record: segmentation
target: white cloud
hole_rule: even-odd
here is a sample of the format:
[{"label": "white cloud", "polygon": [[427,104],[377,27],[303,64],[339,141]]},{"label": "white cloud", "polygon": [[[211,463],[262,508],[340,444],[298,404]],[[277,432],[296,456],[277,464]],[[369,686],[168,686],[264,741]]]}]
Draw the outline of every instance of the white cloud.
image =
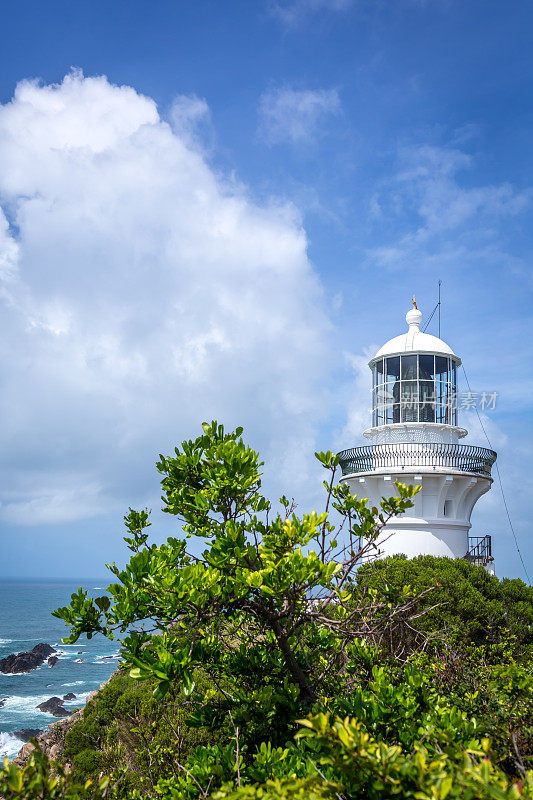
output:
[{"label": "white cloud", "polygon": [[328,323],[321,288],[306,254],[306,238],[296,209],[285,204],[263,206],[251,200],[243,188],[213,173],[194,138],[194,124],[207,120],[208,106],[197,98],[180,98],[173,106],[170,125],[161,118],[154,102],[129,87],[112,86],[105,77],[87,78],[73,72],[60,85],[18,84],[13,100],[0,108],[0,191],[7,219],[0,217],[0,261],[6,307],[0,318],[0,370],[3,382],[0,419],[0,518],[12,522],[50,523],[83,518],[133,503],[149,502],[159,495],[153,460],[183,437],[195,436],[202,419],[219,418],[229,426],[245,424],[250,440],[262,448],[266,462],[278,465],[268,473],[271,486],[303,491],[318,422],[325,409],[324,364],[330,362]]},{"label": "white cloud", "polygon": [[193,94],[191,95],[179,95],[175,97],[170,110],[169,120],[174,131],[177,135],[184,138],[192,144],[201,137],[204,146],[206,135],[212,144],[213,132],[210,110],[207,101]]},{"label": "white cloud", "polygon": [[[41,472],[33,474],[30,469],[19,474],[11,473],[7,475],[7,487],[3,493],[3,501],[0,507],[0,516],[3,521],[15,525],[32,526],[37,524],[56,525],[94,517],[98,513],[102,514],[111,511],[120,512],[121,508],[118,502],[107,496],[106,489],[89,474],[64,472],[50,472],[46,475]],[[27,488],[29,482],[33,485],[30,494]]]},{"label": "white cloud", "polygon": [[16,272],[19,252],[19,248],[17,243],[12,237],[10,233],[8,219],[0,206],[0,280],[7,282],[11,279]]},{"label": "white cloud", "polygon": [[287,27],[291,27],[299,23],[308,16],[314,14],[322,12],[337,12],[346,10],[353,5],[353,0],[289,0],[284,2],[273,2],[270,7],[271,13],[275,16]]},{"label": "white cloud", "polygon": [[408,148],[401,153],[401,160],[404,167],[398,176],[398,180],[412,195],[418,211],[424,222],[426,233],[434,233],[458,227],[481,215],[497,217],[511,215],[521,211],[530,200],[527,192],[517,192],[509,183],[472,187],[461,186],[457,175],[471,166],[473,158],[459,149],[427,146]]},{"label": "white cloud", "polygon": [[392,229],[399,227],[404,232],[395,240],[372,249],[371,256],[382,267],[403,266],[411,264],[416,260],[430,264],[435,255],[439,260],[482,257],[486,260],[503,257],[495,233],[502,220],[519,214],[531,204],[531,190],[518,190],[509,183],[473,185],[466,175],[472,170],[475,160],[470,154],[451,146],[419,145],[401,148],[398,155],[398,169],[393,178],[385,183],[380,191],[374,193],[369,208],[369,217],[379,220],[381,228],[385,219]]},{"label": "white cloud", "polygon": [[333,449],[338,451],[357,445],[369,443],[362,436],[363,432],[371,426],[371,372],[367,364],[380,347],[376,345],[365,348],[364,352],[358,354],[345,351],[344,358],[349,367],[353,377],[344,388],[345,397],[343,405],[346,410],[346,422],[336,438]]},{"label": "white cloud", "polygon": [[264,141],[270,145],[288,142],[294,145],[309,144],[315,137],[321,133],[321,127],[327,117],[332,115],[336,116],[341,112],[341,106],[338,91],[334,89],[324,90],[297,90],[285,88],[267,90],[261,97],[259,107],[259,134]]}]

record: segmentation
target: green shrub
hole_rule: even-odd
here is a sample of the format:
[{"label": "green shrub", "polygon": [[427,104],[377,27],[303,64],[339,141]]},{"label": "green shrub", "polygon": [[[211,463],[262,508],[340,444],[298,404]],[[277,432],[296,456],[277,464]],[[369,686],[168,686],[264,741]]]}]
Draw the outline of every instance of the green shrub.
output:
[{"label": "green shrub", "polygon": [[[532,796],[533,720],[533,594],[521,581],[500,581],[466,562],[423,557],[409,561],[401,556],[368,564],[355,573],[357,541],[372,542],[390,515],[409,508],[414,490],[399,486],[400,499],[384,500],[379,511],[350,495],[345,485],[335,486],[336,457],[330,453],[316,454],[328,472],[326,508],[334,507],[345,520],[337,542],[327,513],[296,516],[284,497],[278,515],[260,492],[259,455],[244,444],[238,431],[229,435],[217,424],[203,426],[204,434],[160,461],[166,512],[180,516],[186,537],[196,535],[206,546],[201,556],[187,553],[188,539],[169,538],[164,545],[147,545],[148,511],[131,511],[125,518],[132,555],[126,569],[111,568],[117,580],[104,596],[91,599],[80,589],[57,614],[71,625],[70,641],[98,632],[113,638],[119,628],[125,636],[123,654],[131,672],[119,671],[85,709],[66,737],[65,756],[73,766],[69,774],[36,752],[23,772],[6,764],[0,775],[0,794],[7,799],[115,800],[293,800],[384,800],[401,797],[410,800],[512,800]],[[134,624],[148,620],[157,634],[131,631]],[[109,783],[85,782],[102,772],[110,777]]]},{"label": "green shrub", "polygon": [[[512,645],[515,658],[529,657],[533,643],[533,589],[518,579],[500,579],[490,575],[482,566],[475,566],[463,559],[452,559],[443,557],[421,556],[411,559],[401,554],[363,565],[357,572],[356,580],[359,587],[370,586],[380,590],[410,586],[414,594],[419,595],[432,587],[436,587],[419,600],[419,610],[426,612],[417,621],[417,626],[428,632],[438,634],[448,633],[457,644],[494,646],[504,644],[508,647]],[[494,650],[495,658],[499,658],[498,651]]]},{"label": "green shrub", "polygon": [[103,758],[102,759],[102,754],[92,749],[85,749],[77,753],[73,758],[72,764],[73,772],[79,779],[86,779],[97,775],[101,770]]}]

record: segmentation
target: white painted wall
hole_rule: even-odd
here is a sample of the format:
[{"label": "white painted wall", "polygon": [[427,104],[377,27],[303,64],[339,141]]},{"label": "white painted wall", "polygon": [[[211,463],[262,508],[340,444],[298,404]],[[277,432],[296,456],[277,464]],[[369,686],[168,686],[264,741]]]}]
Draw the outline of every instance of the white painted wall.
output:
[{"label": "white painted wall", "polygon": [[421,491],[414,497],[414,507],[405,514],[392,519],[382,532],[377,543],[381,556],[403,553],[409,557],[423,554],[461,558],[467,553],[471,514],[476,502],[491,487],[492,479],[449,470],[437,473],[428,467],[406,472],[374,472],[360,475],[343,477],[340,481],[348,483],[352,494],[369,499],[369,504],[378,506],[382,497],[397,496],[395,481],[421,486]]}]

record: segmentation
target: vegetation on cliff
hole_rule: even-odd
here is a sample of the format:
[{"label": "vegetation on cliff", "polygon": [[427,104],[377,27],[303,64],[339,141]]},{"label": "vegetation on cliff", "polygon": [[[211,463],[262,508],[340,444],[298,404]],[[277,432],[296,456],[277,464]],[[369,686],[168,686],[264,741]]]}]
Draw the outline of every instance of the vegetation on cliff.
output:
[{"label": "vegetation on cliff", "polygon": [[[70,641],[98,633],[122,639],[124,667],[91,702],[66,734],[60,767],[36,750],[23,770],[8,764],[0,774],[0,795],[9,800],[25,798],[158,798],[162,800],[303,798],[314,800],[329,798],[533,798],[533,695],[532,590],[519,581],[500,581],[468,563],[425,557],[409,561],[402,557],[360,565],[389,517],[409,509],[415,489],[398,484],[398,495],[372,509],[335,482],[337,461],[331,453],[316,454],[327,472],[325,511],[298,516],[289,500],[282,498],[279,514],[261,493],[259,456],[243,442],[240,430],[229,434],[213,422],[195,441],[183,442],[172,457],[160,457],[165,512],[178,516],[184,534],[159,545],[148,543],[149,512],[129,510],[125,542],[133,553],[125,570],[110,566],[116,580],[102,597],[91,599],[80,589],[68,606],[55,612],[71,627]],[[205,542],[202,555],[187,551],[190,538]]]}]

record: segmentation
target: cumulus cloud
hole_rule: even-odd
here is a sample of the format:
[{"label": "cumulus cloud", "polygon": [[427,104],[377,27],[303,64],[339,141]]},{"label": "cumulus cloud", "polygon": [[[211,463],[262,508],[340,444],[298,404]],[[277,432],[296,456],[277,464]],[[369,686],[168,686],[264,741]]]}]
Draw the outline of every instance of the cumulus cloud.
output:
[{"label": "cumulus cloud", "polygon": [[343,428],[336,437],[334,449],[338,451],[361,444],[369,444],[362,437],[363,432],[371,427],[371,372],[368,366],[369,361],[380,347],[378,345],[368,347],[361,353],[345,352],[344,358],[352,377],[345,387],[344,406],[346,410],[346,418]]},{"label": "cumulus cloud", "polygon": [[0,279],[6,282],[12,277],[16,271],[17,267],[19,249],[17,243],[10,234],[8,219],[0,207]]},{"label": "cumulus cloud", "polygon": [[342,109],[337,89],[321,90],[296,90],[288,88],[269,89],[261,96],[259,107],[259,135],[269,146],[285,142],[295,145],[307,144],[321,133],[323,124],[328,116],[339,114]]},{"label": "cumulus cloud", "polygon": [[211,145],[214,137],[210,111],[207,101],[193,94],[191,95],[179,95],[175,97],[168,116],[174,132],[179,136],[186,139],[192,145],[199,140],[204,147],[207,140]]},{"label": "cumulus cloud", "polygon": [[324,365],[330,359],[328,322],[319,283],[306,254],[306,237],[296,208],[284,204],[254,202],[243,187],[213,172],[194,137],[194,126],[209,119],[207,103],[197,98],[177,98],[167,123],[152,100],[129,87],[112,85],[104,76],[87,78],[75,71],[56,86],[26,81],[18,84],[12,101],[0,107],[0,276],[5,309],[0,318],[0,356],[3,388],[0,421],[0,519],[21,524],[53,523],[85,518],[134,503],[149,502],[159,494],[153,459],[183,437],[195,435],[201,420],[218,418],[230,425],[245,424],[250,440],[263,448],[271,485],[305,489],[316,428],[325,408]]}]

